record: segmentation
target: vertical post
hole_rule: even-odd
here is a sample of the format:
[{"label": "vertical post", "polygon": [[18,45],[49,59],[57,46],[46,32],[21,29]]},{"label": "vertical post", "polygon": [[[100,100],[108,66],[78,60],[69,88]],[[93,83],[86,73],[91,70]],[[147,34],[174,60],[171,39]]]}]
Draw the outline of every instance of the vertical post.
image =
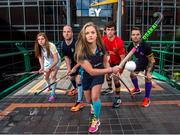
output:
[{"label": "vertical post", "polygon": [[70,25],[71,25],[71,20],[70,7],[70,0],[66,0],[67,12],[66,10],[67,16],[67,24]]},{"label": "vertical post", "polygon": [[122,31],[121,26],[122,28],[122,23],[121,25],[122,21],[122,0],[118,0],[118,4],[117,17],[117,36],[120,36],[121,38]]},{"label": "vertical post", "polygon": [[24,57],[24,61],[25,71],[30,72],[28,71],[32,71],[31,70],[30,57],[28,51],[23,47],[23,43],[22,42],[19,42],[15,43],[15,44],[17,48],[18,48],[20,52],[23,52]]}]

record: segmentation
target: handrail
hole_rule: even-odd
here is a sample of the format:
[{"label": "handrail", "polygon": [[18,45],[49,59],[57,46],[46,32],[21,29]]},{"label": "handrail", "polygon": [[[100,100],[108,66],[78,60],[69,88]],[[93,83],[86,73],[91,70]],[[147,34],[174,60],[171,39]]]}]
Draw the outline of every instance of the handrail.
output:
[{"label": "handrail", "polygon": [[0,54],[0,58],[4,57],[13,56],[21,54],[34,52],[34,50],[26,50],[28,51],[16,52],[8,53]]},{"label": "handrail", "polygon": [[25,83],[28,82],[28,81],[38,75],[34,74],[32,75],[31,75],[25,78],[19,82],[2,91],[1,93],[0,91],[0,99],[1,99],[7,95],[14,90],[15,90],[21,86]]},{"label": "handrail", "polygon": [[12,40],[10,41],[0,41],[0,44],[4,45],[1,43],[6,43],[4,44],[9,43],[34,43],[34,41],[26,41],[22,40],[24,41],[20,40],[16,40],[18,41],[14,40],[15,41]]},{"label": "handrail", "polygon": [[[158,65],[154,65],[159,67],[159,71],[153,72],[156,77],[160,79],[164,80],[164,77],[167,83],[179,90],[180,90],[180,69],[176,66],[179,65],[180,65],[180,63],[175,63],[175,61],[169,58],[173,57],[171,56],[176,57],[176,59],[179,59],[180,54],[180,53],[178,53],[167,51],[166,48],[164,52],[164,50],[157,50],[153,49],[153,52],[159,54],[160,57],[158,57],[159,61]],[[169,66],[165,63],[168,62],[169,64]],[[172,68],[171,70],[168,68]],[[177,70],[177,71],[175,70],[176,68]],[[167,61],[166,59],[167,56]],[[179,58],[177,58],[178,56]],[[169,69],[166,69],[167,68]]]},{"label": "handrail", "polygon": [[153,49],[153,53],[154,52],[162,53],[170,55],[175,55],[180,56],[180,53],[171,52],[167,51],[157,50],[158,49]]}]

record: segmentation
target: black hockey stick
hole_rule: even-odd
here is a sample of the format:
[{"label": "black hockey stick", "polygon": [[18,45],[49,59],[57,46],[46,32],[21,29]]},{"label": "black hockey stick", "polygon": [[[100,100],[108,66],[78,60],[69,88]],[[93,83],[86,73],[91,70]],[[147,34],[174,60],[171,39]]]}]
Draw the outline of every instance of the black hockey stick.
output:
[{"label": "black hockey stick", "polygon": [[68,76],[70,75],[68,74],[63,75],[61,78],[60,78],[55,81],[47,86],[41,90],[37,92],[34,93],[35,96],[39,95],[41,93],[48,88],[54,84],[55,84],[59,81],[67,77]]}]

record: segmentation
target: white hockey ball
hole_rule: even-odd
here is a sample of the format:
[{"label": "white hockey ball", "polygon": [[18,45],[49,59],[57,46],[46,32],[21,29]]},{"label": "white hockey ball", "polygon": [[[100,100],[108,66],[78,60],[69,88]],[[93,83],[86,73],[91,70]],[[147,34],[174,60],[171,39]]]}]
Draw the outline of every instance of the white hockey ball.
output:
[{"label": "white hockey ball", "polygon": [[126,69],[129,71],[134,71],[136,68],[136,63],[133,61],[128,61],[125,66],[125,70]]}]

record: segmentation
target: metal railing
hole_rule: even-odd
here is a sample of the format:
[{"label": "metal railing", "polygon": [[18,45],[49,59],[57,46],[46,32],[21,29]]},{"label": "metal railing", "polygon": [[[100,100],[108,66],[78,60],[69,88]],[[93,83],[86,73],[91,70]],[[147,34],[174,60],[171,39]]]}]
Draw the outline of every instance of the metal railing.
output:
[{"label": "metal railing", "polygon": [[[27,41],[29,42],[23,41],[0,41],[1,50],[0,53],[0,60],[2,65],[0,67],[0,76],[1,84],[6,84],[9,86],[4,86],[4,90],[2,85],[1,87],[2,91],[0,93],[0,97],[1,97],[23,85],[26,82],[35,77],[34,75],[22,76],[21,76],[17,78],[12,78],[12,80],[6,80],[6,78],[3,78],[2,74],[5,73],[12,73],[25,72],[31,71],[35,69],[38,69],[39,64],[37,60],[35,59],[34,54],[34,41]],[[180,41],[146,41],[152,46],[153,50],[154,54],[155,54],[156,62],[154,73],[157,77],[161,78],[166,79],[169,84],[178,89],[180,89],[180,57],[180,45],[179,47]],[[61,53],[61,42],[57,42],[54,44],[56,44],[61,56],[63,57]],[[131,41],[125,41],[125,47],[127,47],[130,42]]]}]

